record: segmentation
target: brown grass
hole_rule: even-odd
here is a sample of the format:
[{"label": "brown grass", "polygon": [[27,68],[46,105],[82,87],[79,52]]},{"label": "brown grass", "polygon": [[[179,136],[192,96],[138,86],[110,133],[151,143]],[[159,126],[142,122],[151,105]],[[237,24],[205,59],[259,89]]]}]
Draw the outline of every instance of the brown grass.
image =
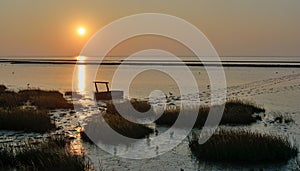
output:
[{"label": "brown grass", "polygon": [[49,170],[84,171],[90,170],[92,167],[90,162],[88,162],[84,154],[80,155],[76,155],[71,153],[69,146],[71,146],[63,139],[52,138],[48,141],[45,141],[37,145],[33,145],[27,141],[24,145],[20,145],[16,147],[12,147],[3,145],[0,146],[0,168],[9,170],[13,169],[22,170]]},{"label": "brown grass", "polygon": [[46,110],[28,110],[16,108],[11,110],[4,109],[0,109],[0,129],[5,130],[27,131],[39,132],[42,133],[53,130],[55,129],[55,125],[51,120]]},{"label": "brown grass", "polygon": [[237,163],[254,163],[277,162],[281,162],[286,161],[293,157],[297,156],[298,149],[290,144],[287,137],[275,136],[269,135],[267,134],[257,133],[246,130],[238,129],[240,130],[229,130],[221,129],[214,134],[208,141],[203,144],[198,144],[198,137],[194,135],[189,141],[189,146],[192,152],[199,160],[212,161],[232,162]]},{"label": "brown grass", "polygon": [[[10,91],[6,91],[0,92],[0,129],[11,130],[21,130],[28,131],[39,132],[43,133],[55,129],[55,124],[51,120],[48,114],[48,110],[57,109],[70,109],[74,108],[72,104],[67,101],[60,92],[56,91],[48,91],[36,89],[36,90],[30,89],[32,90],[22,90],[17,93]],[[32,105],[36,106],[38,110],[29,109],[31,110],[22,109],[22,105],[28,102]],[[5,86],[0,86],[0,90],[1,88],[5,91]]]},{"label": "brown grass", "polygon": [[[149,111],[151,109],[151,105],[146,101],[134,99],[130,99],[132,100],[126,100],[123,102],[118,104],[121,109],[126,109],[131,104],[135,110],[136,110],[143,113]],[[106,103],[107,110],[106,111],[106,112],[111,114],[115,114],[119,113],[116,108],[114,104],[110,101]]]},{"label": "brown grass", "polygon": [[[255,104],[246,101],[236,100],[230,100],[225,103],[225,107],[220,124],[225,125],[225,124],[234,125],[241,125],[250,124],[255,122],[259,119],[253,115],[256,113],[264,112],[265,110],[259,106]],[[200,106],[200,108],[198,109],[194,107],[186,108],[184,109],[183,114],[185,114],[187,118],[188,116],[189,118],[189,113],[198,113],[198,115],[194,127],[201,128],[202,128],[206,120],[209,113],[210,107],[208,106]],[[169,108],[165,111],[164,112],[162,116],[155,121],[156,124],[166,126],[172,126],[175,122],[177,119],[180,112],[180,108],[178,107],[171,107],[173,108]],[[211,107],[212,108],[217,108],[222,107],[217,105],[216,105]],[[184,126],[186,125],[181,125]]]},{"label": "brown grass", "polygon": [[0,93],[6,92],[4,91],[7,90],[7,87],[3,85],[0,85]]},{"label": "brown grass", "polygon": [[[251,102],[234,99],[229,100],[225,103],[225,107],[220,124],[239,125],[244,125],[254,123],[260,118],[253,115],[256,113],[264,112],[265,110],[261,107]],[[202,128],[206,120],[210,110],[210,108],[221,108],[221,105],[215,105],[211,107],[207,106],[200,106],[200,108],[194,107],[185,107],[182,112],[187,120],[193,114],[198,114],[197,118],[195,122],[195,127]],[[156,125],[171,126],[174,124],[178,117],[180,112],[180,107],[167,107],[162,116],[155,121]],[[137,111],[142,112],[148,112],[151,114],[156,115],[151,106],[147,101],[142,101],[134,99],[132,100],[127,100],[124,102],[116,104],[122,111],[126,111],[126,108],[131,104]],[[107,108],[106,112],[113,114],[119,114],[115,106],[112,102],[107,102]],[[184,122],[177,126],[186,126]],[[186,122],[187,125],[190,122]]]},{"label": "brown grass", "polygon": [[51,91],[41,90],[35,89],[37,90],[22,90],[17,93],[15,92],[7,91],[0,93],[0,107],[5,108],[13,108],[22,105],[28,101],[40,109],[50,109],[48,110],[57,109],[74,109],[73,104],[69,103],[63,96],[64,95],[57,91]]},{"label": "brown grass", "polygon": [[[118,114],[114,114],[104,113],[103,117],[105,121],[109,126],[111,128],[123,136],[135,139],[138,139],[146,137],[150,134],[153,133],[153,129],[150,128],[144,125],[131,122],[122,117],[122,116]],[[98,116],[93,116],[88,123],[84,128],[85,131],[93,135],[93,140],[98,142],[100,141],[106,143],[127,143],[125,142],[118,142],[118,140],[109,133],[109,129],[108,127],[104,125],[103,120]],[[87,141],[91,142],[90,138],[87,136],[85,132],[82,132],[82,138],[86,141]],[[95,139],[95,137],[99,137],[99,139]]]},{"label": "brown grass", "polygon": [[21,105],[25,102],[21,100],[21,98],[18,93],[9,91],[5,91],[5,92],[0,93],[0,107],[5,108],[13,108]]},{"label": "brown grass", "polygon": [[48,110],[57,109],[70,109],[74,108],[72,104],[67,101],[60,92],[56,91],[49,91],[41,90],[35,89],[37,90],[23,90],[19,91],[19,94],[22,99],[22,101],[31,101],[33,105],[34,105],[41,109],[50,109]]}]

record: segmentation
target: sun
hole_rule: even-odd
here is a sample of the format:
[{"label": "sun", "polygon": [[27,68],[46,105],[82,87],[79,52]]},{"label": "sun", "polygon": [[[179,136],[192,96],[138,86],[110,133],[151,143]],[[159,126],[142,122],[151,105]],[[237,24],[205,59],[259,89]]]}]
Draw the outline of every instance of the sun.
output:
[{"label": "sun", "polygon": [[78,35],[82,35],[80,36],[85,35],[86,31],[87,30],[83,27],[79,27],[77,30]]}]

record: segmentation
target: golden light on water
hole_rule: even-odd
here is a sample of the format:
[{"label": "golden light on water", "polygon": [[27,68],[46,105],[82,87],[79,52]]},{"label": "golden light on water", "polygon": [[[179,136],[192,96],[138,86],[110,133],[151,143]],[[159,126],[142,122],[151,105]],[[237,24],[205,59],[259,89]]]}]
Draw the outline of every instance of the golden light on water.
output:
[{"label": "golden light on water", "polygon": [[[77,65],[78,82],[77,86],[78,84],[77,90],[78,88],[79,93],[83,94],[85,93],[86,85],[85,86],[86,78],[86,66],[84,65]],[[78,56],[77,58],[77,62],[80,63],[80,62],[84,62],[85,58],[84,56]]]}]

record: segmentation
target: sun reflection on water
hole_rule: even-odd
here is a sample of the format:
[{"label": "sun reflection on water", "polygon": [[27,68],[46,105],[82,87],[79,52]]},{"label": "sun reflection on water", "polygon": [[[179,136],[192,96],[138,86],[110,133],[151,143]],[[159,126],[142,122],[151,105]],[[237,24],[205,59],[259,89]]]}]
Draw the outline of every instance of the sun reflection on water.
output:
[{"label": "sun reflection on water", "polygon": [[75,140],[70,142],[70,152],[75,155],[80,156],[84,155],[85,153],[85,151],[82,143],[80,139],[80,137]]},{"label": "sun reflection on water", "polygon": [[[86,83],[86,66],[83,64],[79,64],[78,66],[77,64],[78,80],[77,88],[79,92],[79,93],[84,94],[85,94],[86,85],[85,81]],[[86,58],[83,56],[78,56],[77,59],[77,63],[82,63],[84,62]]]},{"label": "sun reflection on water", "polygon": [[78,134],[76,137],[76,139],[72,141],[70,141],[70,152],[75,155],[81,156],[84,155],[85,151],[82,143],[80,133],[83,130],[81,129],[83,128],[80,127],[76,128],[76,130]]}]

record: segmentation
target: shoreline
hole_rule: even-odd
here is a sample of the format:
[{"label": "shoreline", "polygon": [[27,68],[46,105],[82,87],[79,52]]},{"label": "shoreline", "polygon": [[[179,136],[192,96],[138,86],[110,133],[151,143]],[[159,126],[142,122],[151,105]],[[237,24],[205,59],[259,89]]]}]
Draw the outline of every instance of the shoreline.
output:
[{"label": "shoreline", "polygon": [[[300,68],[300,62],[277,61],[231,61],[227,63],[227,61],[222,61],[221,64],[217,62],[211,61],[207,61],[199,63],[199,61],[181,61],[185,63],[179,63],[175,61],[173,62],[175,63],[170,63],[171,62],[164,60],[165,61],[137,60],[132,60],[127,62],[120,61],[110,62],[106,61],[100,62],[78,62],[75,60],[61,60],[57,61],[41,60],[33,60],[29,61],[25,60],[0,60],[0,63],[19,64],[36,64],[65,65],[122,65],[126,65],[130,66],[134,65],[139,66],[192,66],[218,67],[253,67],[276,68]],[[169,63],[160,63],[162,62],[169,62]],[[215,62],[213,63],[205,63],[207,62]]]}]

